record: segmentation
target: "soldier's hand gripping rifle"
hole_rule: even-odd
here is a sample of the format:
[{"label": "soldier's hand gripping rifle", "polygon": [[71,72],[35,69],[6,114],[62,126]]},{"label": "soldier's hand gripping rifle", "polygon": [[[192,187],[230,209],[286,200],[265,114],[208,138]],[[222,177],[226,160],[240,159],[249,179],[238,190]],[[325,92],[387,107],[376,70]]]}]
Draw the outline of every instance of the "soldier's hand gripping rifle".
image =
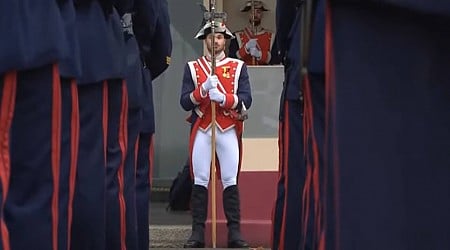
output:
[{"label": "soldier's hand gripping rifle", "polygon": [[[212,18],[216,19],[220,19],[225,23],[227,19],[227,14],[224,12],[216,12],[214,7],[214,14],[212,11],[208,11],[206,7],[202,4],[198,3],[201,9],[203,17],[200,27],[204,27],[207,22],[211,22]],[[239,112],[235,111],[230,111],[231,116],[235,119],[241,121],[248,119],[248,112],[243,102],[242,103],[241,109]],[[256,34],[256,28],[254,24],[254,18],[255,14],[253,14],[253,22],[252,20],[253,26],[253,34]],[[211,57],[215,56],[215,51],[213,51],[211,55]],[[215,71],[215,67],[211,73],[211,75],[213,75]],[[254,0],[252,0],[252,7],[254,3]],[[254,13],[255,9],[253,6],[253,13]],[[215,66],[215,60],[213,63],[214,63]],[[213,38],[213,42],[214,44],[214,40]],[[210,6],[212,6],[211,3]]]}]

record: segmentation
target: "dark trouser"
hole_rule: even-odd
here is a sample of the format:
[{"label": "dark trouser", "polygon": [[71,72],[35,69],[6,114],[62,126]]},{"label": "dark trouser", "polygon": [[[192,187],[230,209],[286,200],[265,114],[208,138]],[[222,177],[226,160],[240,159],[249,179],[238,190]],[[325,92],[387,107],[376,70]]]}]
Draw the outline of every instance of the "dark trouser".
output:
[{"label": "dark trouser", "polygon": [[128,145],[124,173],[124,194],[126,205],[126,225],[127,231],[126,235],[127,249],[132,250],[139,249],[138,244],[138,228],[137,224],[136,187],[136,152],[141,119],[141,109],[129,109],[128,120]]},{"label": "dark trouser", "polygon": [[151,181],[153,164],[153,134],[149,133],[140,133],[138,141],[138,147],[136,175],[136,208],[138,232],[139,246],[139,250],[147,250],[149,247],[149,209]]},{"label": "dark trouser", "polygon": [[329,202],[338,218],[329,218],[330,234],[336,236],[341,249],[450,249],[450,242],[448,226],[450,222],[450,178],[450,117],[449,113],[450,101],[450,35],[449,18],[445,19],[430,15],[421,15],[410,10],[362,2],[353,6],[335,3],[332,7],[333,42],[335,81],[329,85],[335,89],[331,105],[335,107],[335,144],[338,158],[334,158],[330,179],[337,180],[329,190]]},{"label": "dark trouser", "polygon": [[324,157],[324,153],[325,121],[324,117],[325,113],[325,98],[324,77],[324,73],[310,73],[307,78],[303,82],[304,103],[303,126],[303,131],[305,152],[304,152],[306,168],[306,178],[301,191],[302,205],[301,233],[302,233],[299,249],[320,249],[323,243],[323,237],[326,231],[326,226],[323,221],[325,210],[325,199],[324,184],[325,180]]},{"label": "dark trouser", "polygon": [[302,196],[302,191],[305,183],[306,173],[305,159],[303,155],[304,150],[303,146],[302,113],[301,101],[285,101],[283,111],[283,119],[280,123],[279,140],[280,152],[280,178],[278,182],[278,190],[275,205],[273,224],[273,236],[272,249],[297,249],[300,244],[301,234]]},{"label": "dark trouser", "polygon": [[[67,226],[58,228],[58,219],[67,219],[64,215],[59,218],[58,209],[60,205],[59,197],[60,159],[70,158],[70,151],[61,151],[61,125],[70,126],[70,119],[62,121],[61,116],[61,87],[60,78],[57,66],[47,65],[33,70],[21,71],[17,73],[17,88],[15,108],[9,137],[11,166],[9,173],[6,172],[3,164],[2,175],[9,174],[9,184],[2,187],[2,191],[7,191],[8,196],[4,205],[4,217],[9,233],[11,249],[55,249],[58,245],[58,229],[63,235],[67,233]],[[6,133],[2,126],[2,137]],[[2,228],[2,237],[6,236]],[[2,116],[5,114],[2,106]],[[5,183],[5,178],[1,183]]]},{"label": "dark trouser", "polygon": [[73,202],[75,186],[78,156],[79,128],[79,118],[78,89],[75,81],[70,79],[62,79],[61,89],[62,87],[62,114],[61,137],[61,157],[59,189],[59,197],[58,245],[58,249],[69,249],[70,245],[70,239],[72,219],[73,209]]},{"label": "dark trouser", "polygon": [[105,249],[105,169],[106,165],[105,160],[105,139],[104,122],[106,115],[107,100],[105,95],[107,88],[106,82],[100,82],[84,85],[78,85],[78,89],[80,120],[79,146],[75,193],[73,203],[73,212],[72,229],[71,250],[92,250]]},{"label": "dark trouser", "polygon": [[125,182],[124,178],[125,168],[125,163],[128,137],[127,130],[128,117],[127,96],[126,88],[121,80],[109,81],[108,90],[107,148],[106,189],[106,249],[110,250],[123,249],[127,247],[126,234],[129,229],[126,224],[126,201],[124,195]]}]

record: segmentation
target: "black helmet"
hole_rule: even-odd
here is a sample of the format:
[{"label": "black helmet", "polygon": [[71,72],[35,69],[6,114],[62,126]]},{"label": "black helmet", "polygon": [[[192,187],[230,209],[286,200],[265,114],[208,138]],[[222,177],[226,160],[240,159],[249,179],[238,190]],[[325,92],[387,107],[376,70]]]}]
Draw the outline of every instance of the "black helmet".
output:
[{"label": "black helmet", "polygon": [[[230,39],[235,37],[234,36],[231,31],[227,28],[223,22],[216,21],[214,22],[215,26],[215,33],[222,33],[226,39]],[[196,35],[195,38],[200,40],[204,40],[206,37],[206,36],[212,32],[211,29],[211,22],[207,22],[200,30]]]},{"label": "black helmet", "polygon": [[254,3],[254,7],[255,9],[259,9],[263,11],[268,11],[268,10],[265,6],[264,2],[263,2],[260,0],[247,0],[245,4],[241,9],[240,11],[243,12],[248,12],[252,7],[252,2]]}]

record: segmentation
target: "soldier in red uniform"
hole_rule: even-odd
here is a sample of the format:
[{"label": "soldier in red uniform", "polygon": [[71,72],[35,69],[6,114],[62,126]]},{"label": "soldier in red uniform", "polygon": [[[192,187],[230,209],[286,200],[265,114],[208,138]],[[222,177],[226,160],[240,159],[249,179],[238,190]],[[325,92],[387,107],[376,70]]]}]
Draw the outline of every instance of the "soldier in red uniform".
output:
[{"label": "soldier in red uniform", "polygon": [[233,248],[248,247],[247,243],[242,238],[240,232],[240,211],[239,196],[237,184],[237,176],[240,168],[242,148],[241,140],[243,129],[243,121],[237,119],[235,115],[242,110],[250,107],[252,100],[249,79],[246,66],[243,61],[226,57],[224,51],[226,39],[233,37],[232,33],[221,23],[216,23],[214,39],[215,58],[216,62],[215,74],[211,76],[211,56],[213,36],[211,32],[211,23],[207,23],[195,37],[200,40],[205,40],[209,54],[188,63],[185,68],[181,94],[180,103],[184,110],[192,112],[191,119],[192,123],[190,141],[190,163],[192,170],[194,183],[192,191],[191,202],[193,222],[192,227],[192,234],[184,247],[189,248],[204,247],[204,232],[208,203],[208,187],[210,175],[212,134],[211,101],[216,102],[216,117],[215,124],[217,128],[215,134],[216,152],[220,166],[220,174],[223,187],[223,202],[228,228],[228,246]]},{"label": "soldier in red uniform", "polygon": [[275,33],[262,27],[261,22],[263,16],[263,12],[268,11],[263,2],[258,0],[253,0],[255,1],[248,0],[243,8],[241,8],[241,12],[248,12],[249,24],[241,30],[234,32],[235,38],[230,41],[229,56],[243,60],[248,65],[261,65],[274,64],[273,60],[277,58],[276,51],[272,52],[272,48],[275,38]]}]

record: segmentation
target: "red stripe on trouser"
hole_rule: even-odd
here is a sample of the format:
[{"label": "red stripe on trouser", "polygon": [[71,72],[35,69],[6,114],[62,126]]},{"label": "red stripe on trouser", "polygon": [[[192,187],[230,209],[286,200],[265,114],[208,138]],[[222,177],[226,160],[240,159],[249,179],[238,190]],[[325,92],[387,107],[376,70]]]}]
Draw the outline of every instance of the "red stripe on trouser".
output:
[{"label": "red stripe on trouser", "polygon": [[[312,169],[311,162],[309,158],[309,149],[308,144],[311,127],[309,121],[309,111],[308,113],[309,107],[306,99],[303,103],[303,117],[302,121],[303,125],[303,139],[304,151],[303,153],[306,160],[306,173],[305,180],[303,188],[302,197],[302,211],[301,218],[302,232],[301,230],[302,240],[301,238],[302,245],[301,249],[304,249],[306,241],[309,210],[310,198],[310,192]],[[302,89],[304,89],[306,84],[304,83],[309,79],[306,75],[302,82],[303,84]]]},{"label": "red stripe on trouser", "polygon": [[2,205],[0,213],[1,219],[1,223],[0,227],[2,238],[2,245],[4,250],[10,250],[9,233],[3,217],[3,210],[9,187],[10,165],[9,133],[12,121],[15,105],[17,82],[17,72],[13,71],[5,74],[4,78],[2,99],[1,100],[0,125],[0,177],[2,188]]},{"label": "red stripe on trouser", "polygon": [[106,80],[104,81],[103,82],[103,101],[102,114],[103,112],[102,121],[103,133],[104,151],[104,158],[105,166],[106,168],[107,156],[107,143],[108,123],[108,84]]},{"label": "red stripe on trouser", "polygon": [[79,131],[80,127],[79,114],[78,91],[77,86],[75,80],[71,80],[71,108],[72,106],[71,115],[71,154],[69,182],[69,193],[68,216],[68,242],[67,249],[70,250],[71,242],[71,236],[72,214],[73,210],[72,210],[75,187],[76,174],[78,154],[79,138]]},{"label": "red stripe on trouser", "polygon": [[121,161],[118,172],[118,177],[119,191],[118,195],[120,208],[121,234],[121,250],[126,250],[126,205],[124,197],[124,168],[127,151],[128,139],[128,131],[127,127],[128,121],[128,95],[125,80],[122,83],[122,98],[120,119],[119,132],[119,144],[121,151]]},{"label": "red stripe on trouser", "polygon": [[303,244],[301,249],[304,249],[306,241],[308,220],[310,199],[310,191],[312,171],[311,163],[307,161],[306,164],[306,174],[305,179],[302,196],[302,215],[301,219],[302,229],[302,244]]},{"label": "red stripe on trouser", "polygon": [[[138,133],[136,140],[134,150],[134,173],[138,173],[137,172],[137,165],[138,159],[139,145],[140,137]],[[136,181],[136,176],[138,175],[135,174],[134,178]]]},{"label": "red stripe on trouser", "polygon": [[289,164],[288,160],[289,152],[289,116],[289,106],[287,101],[285,101],[284,110],[284,115],[283,134],[282,132],[283,140],[283,157],[282,170],[284,174],[285,180],[284,184],[285,188],[284,200],[283,211],[283,215],[281,229],[279,245],[279,250],[284,250],[284,237],[286,229],[285,230],[286,224],[287,203],[288,197],[288,179],[289,181],[288,172],[288,168]]},{"label": "red stripe on trouser", "polygon": [[[279,171],[278,176],[278,183],[279,183],[283,175],[282,174],[282,166],[283,152],[282,139],[281,141],[282,135],[282,122],[279,122],[278,131],[278,144],[279,150],[278,155],[279,157],[278,162],[279,166],[278,167]],[[272,247],[274,243],[274,239],[275,227],[273,223],[271,230],[271,235],[270,244]],[[276,207],[276,202],[275,202],[273,207],[271,217],[273,222],[275,221]]]},{"label": "red stripe on trouser", "polygon": [[309,76],[305,75],[302,82],[303,84],[303,89],[305,93],[304,100],[303,111],[304,109],[303,116],[303,128],[304,150],[304,156],[306,160],[306,175],[303,189],[302,200],[302,222],[301,220],[302,226],[302,244],[303,244],[301,249],[305,248],[306,239],[307,235],[309,217],[311,180],[312,172],[312,167],[311,160],[309,156],[309,143],[312,127],[310,126],[310,122],[309,103],[307,99],[307,92],[306,94],[308,83],[308,77]]},{"label": "red stripe on trouser", "polygon": [[152,180],[153,172],[154,166],[153,168],[154,160],[154,134],[155,133],[151,134],[150,139],[149,156],[149,177],[150,189],[152,186]]},{"label": "red stripe on trouser", "polygon": [[[304,137],[306,138],[305,151],[305,157],[307,161],[307,181],[305,182],[304,193],[304,211],[306,211],[303,215],[303,236],[305,240],[303,242],[303,249],[305,246],[306,235],[309,216],[310,190],[312,186],[314,197],[314,221],[315,225],[313,237],[314,235],[314,245],[319,246],[325,244],[321,240],[324,233],[322,220],[323,210],[320,194],[321,193],[320,186],[320,179],[319,151],[314,129],[314,110],[312,102],[311,86],[308,74],[304,78],[304,94],[305,92],[304,101]],[[311,159],[310,149],[312,149],[313,158]]]},{"label": "red stripe on trouser", "polygon": [[[340,186],[338,176],[339,171],[337,141],[336,131],[334,126],[335,118],[335,100],[336,96],[335,85],[334,57],[332,35],[332,23],[331,2],[327,0],[325,8],[325,145],[324,160],[326,168],[325,168],[324,176],[328,176],[327,168],[328,169],[333,172],[333,180],[324,180],[325,185],[330,184],[327,182],[332,181],[333,185],[332,187],[334,192],[333,194],[334,222],[335,229],[333,230],[335,242],[334,241],[335,249],[340,250],[339,233],[339,188]],[[324,228],[327,228],[327,221],[326,217],[327,213],[325,211],[324,216]],[[323,249],[325,249],[326,235],[320,236],[323,240]],[[332,159],[328,159],[330,151],[328,150],[332,150]],[[323,190],[327,190],[326,186]]]},{"label": "red stripe on trouser", "polygon": [[52,94],[52,130],[51,135],[52,139],[51,146],[51,160],[53,180],[52,208],[52,237],[53,249],[58,250],[58,208],[59,186],[60,165],[61,143],[61,85],[59,72],[57,64],[53,64],[53,69]]}]

